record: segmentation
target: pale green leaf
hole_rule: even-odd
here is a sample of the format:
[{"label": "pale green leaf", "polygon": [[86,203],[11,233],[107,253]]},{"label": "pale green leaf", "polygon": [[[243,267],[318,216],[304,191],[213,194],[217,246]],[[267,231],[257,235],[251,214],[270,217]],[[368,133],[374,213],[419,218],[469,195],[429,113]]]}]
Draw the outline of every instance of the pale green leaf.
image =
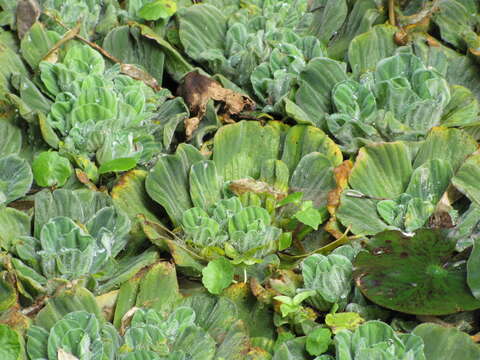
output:
[{"label": "pale green leaf", "polygon": [[202,270],[202,282],[209,292],[213,294],[219,294],[232,283],[233,279],[234,271],[234,266],[226,259],[222,257],[209,262],[207,266]]}]

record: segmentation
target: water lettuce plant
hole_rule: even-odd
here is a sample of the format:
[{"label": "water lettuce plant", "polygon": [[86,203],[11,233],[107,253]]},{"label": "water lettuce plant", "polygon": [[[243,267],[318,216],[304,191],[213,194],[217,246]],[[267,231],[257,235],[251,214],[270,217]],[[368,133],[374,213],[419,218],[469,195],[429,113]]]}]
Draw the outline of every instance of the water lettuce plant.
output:
[{"label": "water lettuce plant", "polygon": [[480,157],[477,144],[480,139],[479,4],[474,0],[405,1],[401,0],[0,0],[0,360],[185,360],[189,359],[236,360],[426,360],[479,359],[480,257]]},{"label": "water lettuce plant", "polygon": [[[344,152],[356,153],[361,146],[374,142],[404,140],[411,141],[423,139],[431,128],[436,126],[463,127],[477,125],[479,107],[477,97],[468,89],[462,86],[449,84],[442,69],[428,66],[408,48],[392,49],[379,57],[373,68],[369,68],[365,63],[370,55],[360,50],[366,45],[359,36],[359,44],[351,43],[349,64],[353,72],[350,76],[347,72],[347,64],[324,57],[320,57],[311,62],[301,74],[299,87],[294,103],[289,100],[287,104],[287,110],[297,121],[310,123],[328,131],[338,140]],[[379,41],[386,41],[392,34],[391,28],[378,26],[370,32],[375,34],[374,30],[378,33]],[[357,68],[366,70],[356,72]]]},{"label": "water lettuce plant", "polygon": [[[192,147],[179,147],[176,154],[161,157],[146,179],[146,190],[151,197],[165,208],[173,224],[181,227],[185,237],[180,241],[201,258],[212,259],[218,255],[227,256],[236,264],[252,265],[283,247],[278,243],[284,236],[291,237],[291,231],[282,232],[281,228],[291,226],[292,222],[287,219],[288,212],[282,215],[281,199],[286,198],[288,191],[301,192],[305,202],[310,201],[310,210],[322,219],[322,214],[326,214],[327,196],[336,186],[333,168],[341,163],[342,159],[337,148],[323,132],[312,127],[302,126],[283,128],[275,124],[263,126],[253,121],[223,126],[214,139],[212,160],[205,160],[202,154]],[[293,220],[293,226],[303,223],[309,224],[309,220],[302,217],[301,209]],[[169,242],[169,246],[174,246],[177,242]]]},{"label": "water lettuce plant", "polygon": [[422,340],[419,336],[411,334],[396,334],[392,328],[387,324],[379,321],[370,321],[360,325],[355,331],[344,330],[335,335],[334,339],[336,351],[336,359],[354,360],[372,358],[378,357],[386,359],[410,359],[421,360],[426,359],[423,351],[424,345]]},{"label": "water lettuce plant", "polygon": [[[338,220],[357,234],[370,235],[389,229],[399,229],[410,233],[422,227],[438,212],[448,213],[455,223],[456,212],[447,201],[440,205],[440,201],[451,184],[456,185],[458,181],[457,173],[463,180],[462,163],[470,163],[467,157],[476,151],[477,144],[471,136],[461,130],[438,127],[431,130],[424,142],[412,143],[399,141],[390,143],[378,143],[366,146],[360,150],[354,166],[348,178],[349,187],[342,192],[340,203],[336,213]],[[472,191],[465,191],[463,187],[459,189],[469,196]],[[448,152],[441,150],[449,148]],[[373,171],[375,174],[372,181]]]},{"label": "water lettuce plant", "polygon": [[[221,74],[255,96],[265,111],[279,111],[280,101],[287,95],[299,74],[310,60],[316,57],[325,55],[326,51],[320,40],[307,32],[313,16],[307,12],[308,2],[303,0],[288,1],[255,1],[245,7],[214,8],[214,4],[204,3],[181,9],[178,13],[179,23],[179,38],[187,54],[196,61],[206,64],[213,73]],[[202,19],[213,18],[205,28]]]},{"label": "water lettuce plant", "polygon": [[20,294],[28,299],[32,300],[41,295],[50,294],[63,284],[70,282],[83,282],[98,295],[120,284],[138,271],[156,260],[156,254],[148,251],[141,254],[132,253],[125,256],[118,256],[126,247],[129,240],[130,220],[124,212],[115,208],[108,197],[88,190],[63,190],[39,193],[35,199],[34,236],[20,235],[12,239],[8,248],[12,255],[9,261],[21,285],[19,289]]},{"label": "water lettuce plant", "polygon": [[40,64],[40,75],[49,95],[55,99],[47,116],[45,126],[58,135],[48,139],[53,147],[61,149],[74,156],[83,156],[90,160],[93,156],[101,168],[100,172],[107,170],[128,170],[141,160],[148,161],[152,155],[148,150],[151,143],[154,147],[154,137],[145,134],[145,127],[154,125],[148,123],[158,105],[159,98],[147,85],[120,73],[120,69],[114,67],[105,73],[105,62],[100,54],[89,47],[79,45],[70,49],[65,55],[62,63],[53,64],[46,62]]}]

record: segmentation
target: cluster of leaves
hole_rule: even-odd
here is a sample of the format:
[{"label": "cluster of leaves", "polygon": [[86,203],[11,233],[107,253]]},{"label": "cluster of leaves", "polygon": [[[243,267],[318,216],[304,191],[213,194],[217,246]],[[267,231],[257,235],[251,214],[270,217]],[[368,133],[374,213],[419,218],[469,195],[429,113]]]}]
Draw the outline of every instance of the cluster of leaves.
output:
[{"label": "cluster of leaves", "polygon": [[480,154],[480,74],[480,5],[474,0],[407,1],[367,0],[61,0],[0,0],[0,327],[0,358],[7,360],[205,360],[358,360],[362,359],[417,360],[479,359],[480,261]]}]

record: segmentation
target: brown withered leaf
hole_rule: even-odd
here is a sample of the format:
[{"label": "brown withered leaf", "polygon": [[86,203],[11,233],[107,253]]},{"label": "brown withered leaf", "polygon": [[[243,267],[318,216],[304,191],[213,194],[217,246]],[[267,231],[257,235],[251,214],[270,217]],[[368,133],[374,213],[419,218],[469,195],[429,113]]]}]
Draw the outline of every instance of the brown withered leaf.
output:
[{"label": "brown withered leaf", "polygon": [[85,172],[80,169],[76,168],[75,171],[76,176],[78,180],[88,188],[93,191],[99,191],[99,190],[94,183],[92,183]]},{"label": "brown withered leaf", "polygon": [[54,45],[44,56],[42,60],[42,61],[46,61],[52,63],[56,63],[58,59],[58,53],[61,46],[62,46],[69,41],[77,36],[80,31],[81,27],[81,23],[79,22],[78,22],[75,27],[67,31]]},{"label": "brown withered leaf", "polygon": [[9,205],[8,206],[16,209],[22,211],[27,212],[31,210],[33,211],[34,205],[34,201],[28,200],[16,200],[16,201],[9,203]]},{"label": "brown withered leaf", "polygon": [[123,62],[120,66],[120,71],[124,74],[129,76],[134,79],[142,81],[153,89],[159,91],[161,88],[155,78],[145,71],[132,64],[123,64]]},{"label": "brown withered leaf", "polygon": [[192,137],[193,133],[198,127],[200,122],[200,118],[196,116],[194,117],[193,117],[185,119],[184,123],[185,125],[185,132],[188,139],[189,139]]},{"label": "brown withered leaf", "polygon": [[127,311],[124,315],[121,320],[121,326],[119,330],[120,335],[124,335],[126,331],[126,329],[130,326],[132,318],[136,311],[137,311],[141,308],[137,307],[133,307]]},{"label": "brown withered leaf", "polygon": [[440,200],[437,205],[434,213],[430,216],[429,221],[429,227],[436,229],[451,228],[455,226],[454,222],[449,213],[452,208],[451,203],[453,202],[451,198],[456,196],[455,190],[451,185],[444,194]]},{"label": "brown withered leaf", "polygon": [[331,234],[337,239],[341,238],[344,234],[340,230],[335,216],[336,210],[340,204],[340,197],[342,192],[348,185],[348,181],[349,175],[353,167],[353,163],[349,160],[345,160],[344,162],[334,169],[334,173],[336,182],[336,188],[330,191],[327,197],[327,209],[331,216],[329,220],[325,226],[325,230]]},{"label": "brown withered leaf", "polygon": [[[236,115],[243,111],[253,110],[256,107],[254,101],[246,95],[238,93],[232,90],[222,87],[220,83],[207,76],[201,74],[197,71],[192,71],[186,75],[178,89],[178,95],[184,98],[194,118],[198,118],[199,123],[205,114],[208,101],[212,100],[223,103],[223,117],[221,117],[225,122],[229,122],[232,115]],[[198,127],[198,122],[195,126],[196,121],[190,121],[188,130],[190,134]]]},{"label": "brown withered leaf", "polygon": [[36,0],[19,0],[17,5],[16,12],[16,17],[17,33],[19,38],[22,39],[24,35],[28,32],[32,25],[37,21],[40,16],[41,12],[40,6]]},{"label": "brown withered leaf", "polygon": [[252,179],[246,178],[233,181],[229,184],[229,189],[238,196],[248,192],[259,194],[263,194],[266,193],[271,195],[277,200],[281,200],[286,197],[287,193],[278,190],[267,183],[259,181]]},{"label": "brown withered leaf", "polygon": [[110,292],[100,295],[96,297],[96,301],[99,306],[104,317],[107,321],[113,321],[114,311],[115,313],[115,307],[118,297],[118,290],[115,290]]},{"label": "brown withered leaf", "polygon": [[452,228],[455,226],[451,217],[449,213],[444,211],[439,211],[441,212],[436,212],[430,217],[429,222],[429,227],[436,229],[448,228]]}]

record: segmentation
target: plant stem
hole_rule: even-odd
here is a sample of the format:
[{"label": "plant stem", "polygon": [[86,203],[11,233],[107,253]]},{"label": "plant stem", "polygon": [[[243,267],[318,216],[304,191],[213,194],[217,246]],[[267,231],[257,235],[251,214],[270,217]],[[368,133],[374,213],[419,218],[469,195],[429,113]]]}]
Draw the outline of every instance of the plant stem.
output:
[{"label": "plant stem", "polygon": [[389,0],[388,5],[389,21],[392,26],[396,26],[395,13],[395,0]]}]

